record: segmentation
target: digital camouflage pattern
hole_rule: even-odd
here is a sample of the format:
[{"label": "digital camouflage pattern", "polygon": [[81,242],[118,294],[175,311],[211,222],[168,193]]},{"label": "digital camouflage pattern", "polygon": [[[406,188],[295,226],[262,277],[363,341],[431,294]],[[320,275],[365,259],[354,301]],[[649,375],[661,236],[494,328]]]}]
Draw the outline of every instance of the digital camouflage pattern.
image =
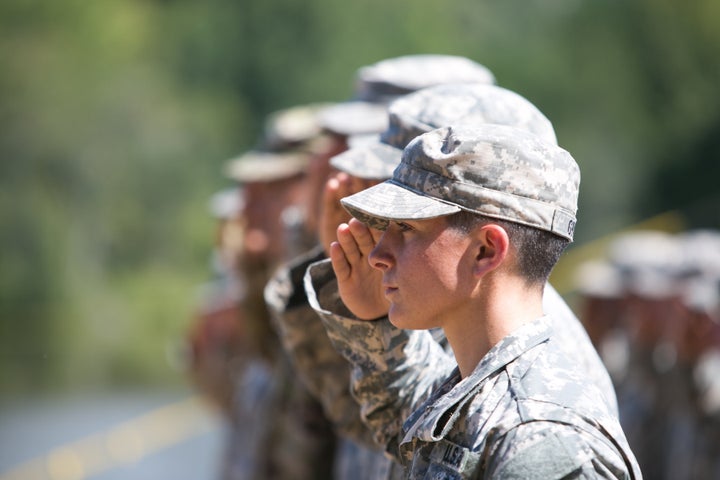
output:
[{"label": "digital camouflage pattern", "polygon": [[495,85],[474,83],[470,84],[451,84],[429,87],[396,99],[388,108],[389,126],[375,142],[344,152],[332,158],[330,163],[337,169],[361,178],[386,179],[391,178],[395,168],[400,162],[403,149],[416,137],[437,128],[453,125],[476,125],[493,124],[513,126],[533,133],[550,143],[558,143],[551,122],[533,104],[519,94]]},{"label": "digital camouflage pattern", "polygon": [[449,55],[427,55],[409,55],[386,59],[376,63],[359,68],[356,74],[353,100],[333,105],[323,110],[320,115],[321,125],[328,131],[347,136],[382,132],[387,126],[387,105],[398,97],[423,88],[448,83],[495,83],[494,75],[485,67],[467,58]]},{"label": "digital camouflage pattern", "polygon": [[[543,308],[554,322],[553,326],[556,338],[588,379],[598,387],[602,393],[602,399],[611,413],[618,417],[617,399],[611,378],[587,333],[577,317],[551,284],[546,283],[543,294]],[[335,275],[329,260],[321,260],[310,265],[306,271],[305,290],[319,316],[325,315],[323,309],[318,309],[318,305],[323,305],[329,310],[346,317],[352,317],[351,313],[346,309],[339,296]],[[433,329],[432,336],[449,355],[453,354],[441,329]],[[309,336],[310,334],[297,327],[294,334],[298,337]],[[343,381],[341,376],[331,381],[335,384]],[[308,362],[305,370],[310,371],[312,363]],[[314,340],[306,339],[306,344]],[[317,374],[311,371],[311,375]]]},{"label": "digital camouflage pattern", "polygon": [[343,199],[342,203],[351,214],[373,228],[384,229],[389,220],[416,220],[443,216],[466,210],[548,231],[571,240],[574,232],[580,176],[579,168],[570,154],[560,147],[543,141],[533,134],[511,127],[495,125],[473,126],[460,125],[440,128],[419,136],[405,148],[401,162],[395,170],[392,179]]},{"label": "digital camouflage pattern", "polygon": [[[572,475],[585,478],[642,478],[641,474],[617,419],[605,401],[598,401],[602,394],[555,337],[552,319],[546,316],[529,323],[505,338],[488,352],[468,378],[461,380],[452,356],[443,351],[428,331],[396,329],[388,320],[364,321],[349,318],[338,298],[321,291],[308,299],[319,313],[336,348],[355,365],[353,393],[361,404],[365,421],[374,431],[378,442],[404,466],[406,478],[559,478]],[[312,291],[312,266],[306,276],[306,289]]]},{"label": "digital camouflage pattern", "polygon": [[335,478],[352,480],[401,478],[393,475],[400,471],[399,466],[386,457],[382,448],[374,443],[371,432],[361,419],[360,406],[351,395],[350,388],[351,364],[334,349],[319,318],[307,301],[302,282],[307,266],[325,256],[321,248],[316,248],[288,263],[277,271],[265,288],[265,298],[283,347],[290,357],[293,370],[310,393],[321,402],[325,416],[329,419],[340,438],[335,456]]},{"label": "digital camouflage pattern", "polygon": [[306,385],[309,391],[321,401],[329,417],[339,432],[364,444],[373,445],[366,426],[362,424],[359,414],[359,407],[351,396],[348,388],[351,366],[332,346],[321,322],[307,301],[302,285],[302,279],[308,265],[324,257],[324,251],[319,247],[279,268],[265,287],[265,299],[275,328],[285,350],[289,354],[296,372]]},{"label": "digital camouflage pattern", "polygon": [[495,78],[492,72],[486,67],[465,57],[449,55],[425,54],[419,54],[396,57],[382,60],[374,64],[362,67],[358,70],[356,91],[358,99],[375,102],[382,101],[388,101],[398,97],[430,86],[453,83],[480,83],[491,84],[495,83]]}]

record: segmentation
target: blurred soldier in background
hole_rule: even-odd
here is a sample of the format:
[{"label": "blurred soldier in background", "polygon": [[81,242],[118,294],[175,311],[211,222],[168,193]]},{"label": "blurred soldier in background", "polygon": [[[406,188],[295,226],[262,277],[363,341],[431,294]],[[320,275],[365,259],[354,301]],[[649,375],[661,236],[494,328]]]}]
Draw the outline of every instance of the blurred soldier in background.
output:
[{"label": "blurred soldier in background", "polygon": [[198,308],[188,334],[190,351],[188,371],[195,386],[208,397],[224,416],[231,416],[235,389],[235,380],[241,371],[242,359],[245,353],[243,349],[244,325],[242,318],[241,302],[245,292],[243,285],[238,278],[238,256],[241,249],[243,234],[242,214],[243,210],[242,193],[237,187],[213,194],[210,204],[210,212],[217,221],[214,249],[211,255],[211,265],[212,279],[199,288]]},{"label": "blurred soldier in background", "polygon": [[582,299],[579,308],[579,315],[586,330],[594,346],[598,352],[610,375],[615,386],[621,383],[626,372],[630,353],[630,344],[627,330],[624,323],[625,301],[619,270],[608,262],[603,260],[592,260],[584,263],[577,268],[575,282],[577,290]]},{"label": "blurred soldier in background", "polygon": [[[313,156],[329,142],[320,135],[316,112],[327,105],[310,105],[287,109],[269,115],[258,147],[228,161],[225,174],[240,186],[238,201],[242,206],[241,215],[231,224],[239,228],[220,227],[217,238],[226,248],[222,249],[222,263],[235,280],[235,293],[239,298],[234,320],[241,335],[228,335],[225,341],[233,345],[233,360],[226,363],[230,366],[222,377],[228,382],[222,385],[224,403],[230,397],[230,405],[224,408],[229,424],[229,432],[223,464],[222,479],[306,478],[311,479],[331,478],[335,436],[318,403],[297,380],[272,328],[262,294],[263,288],[275,267],[310,246],[305,225],[307,199],[309,194],[307,175]],[[209,377],[205,372],[194,369],[194,377]]]},{"label": "blurred soldier in background", "polygon": [[682,338],[680,342],[679,360],[686,366],[687,375],[691,378],[693,410],[696,417],[697,426],[691,464],[691,474],[686,478],[720,478],[720,232],[707,230],[686,232],[678,236],[678,242],[682,245],[686,266],[682,289],[686,320]]},{"label": "blurred soldier in background", "polygon": [[720,332],[718,320],[718,293],[720,286],[720,239],[717,232],[708,231],[673,234],[655,231],[636,231],[623,234],[612,241],[607,252],[607,261],[598,260],[580,267],[578,276],[582,315],[616,383],[622,423],[647,479],[694,479],[719,478],[720,437],[717,395],[720,391],[720,363],[717,356]]}]

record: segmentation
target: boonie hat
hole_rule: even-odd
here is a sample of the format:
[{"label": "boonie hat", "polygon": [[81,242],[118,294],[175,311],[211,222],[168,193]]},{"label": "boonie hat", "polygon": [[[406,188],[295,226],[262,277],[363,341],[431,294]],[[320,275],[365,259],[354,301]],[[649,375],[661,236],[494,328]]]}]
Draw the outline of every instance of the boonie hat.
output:
[{"label": "boonie hat", "polygon": [[385,229],[389,221],[418,220],[450,215],[464,210],[541,229],[572,240],[575,225],[580,177],[579,167],[570,154],[559,146],[544,141],[532,133],[508,126],[492,125],[470,126],[458,125],[435,129],[414,139],[404,150],[401,162],[395,170],[391,179],[345,198],[340,201],[352,215],[373,228]]},{"label": "boonie hat", "polygon": [[388,106],[389,126],[384,132],[372,140],[365,138],[358,145],[332,158],[330,162],[334,168],[360,178],[373,179],[389,179],[402,156],[402,149],[414,138],[433,129],[454,124],[474,125],[487,124],[509,125],[534,133],[547,142],[557,143],[556,135],[549,119],[529,101],[517,93],[495,85],[472,83],[459,84],[446,84],[426,88],[399,98]]}]

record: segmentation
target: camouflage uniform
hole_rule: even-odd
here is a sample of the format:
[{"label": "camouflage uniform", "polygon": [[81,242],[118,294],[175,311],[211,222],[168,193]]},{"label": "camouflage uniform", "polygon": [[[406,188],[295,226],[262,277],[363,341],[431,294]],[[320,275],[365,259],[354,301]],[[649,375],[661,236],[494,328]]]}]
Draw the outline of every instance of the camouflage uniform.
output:
[{"label": "camouflage uniform", "polygon": [[[265,288],[265,299],[286,352],[291,356],[294,368],[309,390],[322,403],[325,413],[343,439],[336,457],[336,478],[348,479],[381,478],[395,478],[400,471],[399,466],[384,455],[382,449],[373,443],[371,434],[361,420],[359,406],[350,393],[349,385],[351,366],[332,346],[317,315],[309,305],[301,283],[308,264],[325,256],[319,247],[292,260],[277,270]],[[486,68],[465,58],[441,55],[415,55],[386,60],[361,68],[357,75],[357,91],[354,99],[323,109],[318,117],[326,130],[340,136],[354,136],[380,132],[387,126],[387,103],[401,95],[425,87],[450,81],[493,82],[494,78]]]},{"label": "camouflage uniform", "polygon": [[[556,144],[556,137],[550,121],[530,102],[516,93],[494,85],[484,84],[449,84],[427,88],[405,96],[392,103],[389,108],[389,126],[376,142],[353,148],[331,159],[331,164],[338,169],[363,178],[389,178],[400,161],[402,149],[416,137],[432,129],[452,124],[475,125],[489,124],[513,126],[535,134],[546,142]],[[556,322],[556,334],[585,370],[587,375],[601,390],[613,411],[617,414],[617,399],[611,379],[581,322],[549,283],[545,289],[545,308]]]},{"label": "camouflage uniform", "polygon": [[[341,318],[325,309],[324,321],[337,347],[358,366],[360,375],[353,387],[363,405],[366,420],[378,433],[378,437],[407,469],[410,478],[437,475],[429,478],[557,478],[572,474],[612,478],[641,478],[640,473],[617,421],[606,405],[595,400],[603,394],[582,373],[568,365],[567,351],[554,340],[550,318],[540,319],[507,337],[486,355],[471,376],[461,382],[453,361],[426,332],[398,330],[386,321],[367,322]],[[545,471],[537,463],[540,458],[545,459]]]},{"label": "camouflage uniform", "polygon": [[[353,392],[361,403],[363,416],[379,442],[405,467],[408,478],[558,478],[568,476],[616,478],[641,478],[641,474],[610,403],[577,364],[570,349],[553,332],[554,321],[546,316],[527,323],[493,346],[468,377],[461,379],[453,358],[442,349],[427,331],[409,331],[395,328],[386,320],[357,322],[332,292],[312,288],[312,266],[305,281],[312,306],[318,311],[336,348],[354,364]],[[419,220],[449,215],[464,209],[526,225],[572,240],[579,179],[578,167],[567,152],[516,129],[487,125],[482,128],[452,127],[436,129],[410,142],[391,180],[343,199],[343,205],[356,217],[371,227],[385,229],[389,220]]]},{"label": "camouflage uniform", "polygon": [[302,284],[302,279],[308,265],[324,257],[324,251],[319,247],[290,262],[286,267],[278,270],[266,287],[265,297],[285,349],[292,357],[293,368],[312,395],[322,403],[324,413],[341,438],[335,458],[335,479],[370,479],[393,478],[392,471],[398,469],[373,441],[371,433],[361,420],[359,405],[351,395],[349,382],[351,373],[351,366],[333,347],[318,316],[308,303]]}]

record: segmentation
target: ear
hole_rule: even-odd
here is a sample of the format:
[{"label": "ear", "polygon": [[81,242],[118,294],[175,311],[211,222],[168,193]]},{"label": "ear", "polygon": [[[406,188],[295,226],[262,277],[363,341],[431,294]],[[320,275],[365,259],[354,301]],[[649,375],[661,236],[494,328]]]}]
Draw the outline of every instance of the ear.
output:
[{"label": "ear", "polygon": [[508,235],[505,229],[498,225],[490,223],[477,228],[474,233],[474,237],[476,241],[474,246],[475,260],[473,272],[477,278],[482,276],[496,269],[504,263],[508,255],[510,247],[510,243]]}]

